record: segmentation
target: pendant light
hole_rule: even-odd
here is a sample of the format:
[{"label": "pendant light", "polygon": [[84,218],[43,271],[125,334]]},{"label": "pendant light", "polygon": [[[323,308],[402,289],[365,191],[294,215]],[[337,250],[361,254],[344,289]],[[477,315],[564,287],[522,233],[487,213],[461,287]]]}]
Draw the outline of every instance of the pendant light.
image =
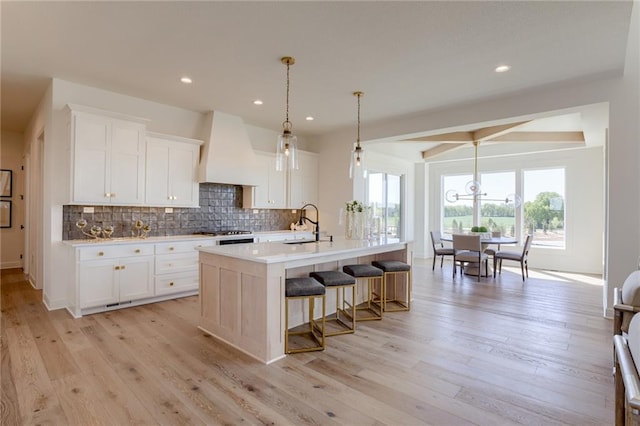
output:
[{"label": "pendant light", "polygon": [[473,140],[474,152],[474,170],[472,180],[467,182],[465,186],[465,193],[461,194],[453,188],[445,192],[445,200],[450,203],[454,203],[458,201],[472,201],[474,212],[474,226],[479,225],[480,213],[480,207],[479,202],[486,201],[502,202],[506,205],[512,208],[517,208],[522,204],[522,200],[520,196],[514,193],[506,195],[504,198],[487,198],[488,194],[483,192],[479,181],[478,164],[478,151],[479,141]]},{"label": "pendant light", "polygon": [[283,123],[283,130],[282,134],[278,135],[276,158],[276,170],[279,171],[298,169],[297,146],[297,137],[291,133],[292,124],[289,120],[289,99],[290,77],[290,66],[296,63],[294,57],[282,57],[281,62],[287,67],[286,88],[286,109],[285,120]]},{"label": "pendant light", "polygon": [[352,94],[357,97],[357,136],[351,156],[349,175],[352,180],[357,175],[366,178],[367,176],[367,170],[365,164],[364,152],[360,144],[360,100],[364,93],[360,91],[357,91]]}]

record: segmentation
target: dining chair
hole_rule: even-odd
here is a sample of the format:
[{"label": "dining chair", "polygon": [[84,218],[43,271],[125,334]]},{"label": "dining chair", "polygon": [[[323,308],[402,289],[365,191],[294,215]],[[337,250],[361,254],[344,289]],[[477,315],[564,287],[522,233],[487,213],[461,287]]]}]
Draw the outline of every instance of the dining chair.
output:
[{"label": "dining chair", "polygon": [[434,270],[437,256],[441,256],[441,269],[443,266],[444,256],[453,256],[454,252],[453,248],[445,247],[441,239],[441,235],[440,231],[430,231],[431,238],[433,250],[433,261],[432,270]]},{"label": "dining chair", "polygon": [[488,255],[483,250],[480,235],[473,235],[453,234],[454,265],[453,270],[453,276],[455,279],[457,263],[460,263],[461,273],[463,273],[464,264],[471,263],[478,263],[478,281],[480,281],[481,275],[482,264],[484,261],[485,267],[485,275],[488,276]]},{"label": "dining chair", "polygon": [[528,234],[525,241],[522,252],[510,251],[497,251],[493,257],[494,260],[493,265],[494,269],[493,274],[495,279],[496,275],[496,272],[499,266],[499,273],[501,273],[502,263],[503,260],[507,260],[519,262],[521,266],[522,278],[525,282],[525,270],[526,272],[526,278],[528,278],[528,254],[533,238],[533,234]]},{"label": "dining chair", "polygon": [[[497,244],[497,248],[495,248],[489,247],[484,250],[485,253],[491,256],[495,255],[496,252],[500,250],[500,244]],[[491,233],[491,237],[494,238],[500,238],[502,235],[501,231],[492,231]]]}]

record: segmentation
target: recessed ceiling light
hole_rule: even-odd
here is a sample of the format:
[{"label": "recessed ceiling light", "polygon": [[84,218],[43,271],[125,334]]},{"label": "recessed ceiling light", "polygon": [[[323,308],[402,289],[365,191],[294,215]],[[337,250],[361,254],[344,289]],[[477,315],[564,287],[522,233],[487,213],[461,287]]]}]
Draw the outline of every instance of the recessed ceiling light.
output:
[{"label": "recessed ceiling light", "polygon": [[308,121],[313,121],[314,119],[315,118],[311,116],[307,116],[305,119]]},{"label": "recessed ceiling light", "polygon": [[183,76],[180,80],[181,82],[186,84],[190,84],[192,83],[192,79],[186,76]]},{"label": "recessed ceiling light", "polygon": [[495,72],[500,73],[502,73],[510,70],[511,67],[507,65],[500,65],[495,68]]},{"label": "recessed ceiling light", "polygon": [[263,103],[263,101],[259,99],[257,99],[253,101],[254,105],[262,105]]}]

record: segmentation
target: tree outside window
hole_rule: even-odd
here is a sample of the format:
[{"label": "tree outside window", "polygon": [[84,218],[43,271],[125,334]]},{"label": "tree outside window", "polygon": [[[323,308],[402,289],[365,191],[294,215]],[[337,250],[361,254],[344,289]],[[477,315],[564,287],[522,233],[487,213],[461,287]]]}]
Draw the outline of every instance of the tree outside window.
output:
[{"label": "tree outside window", "polygon": [[565,244],[565,200],[564,195],[565,169],[541,169],[524,171],[524,232],[534,234],[533,245],[564,248]]}]

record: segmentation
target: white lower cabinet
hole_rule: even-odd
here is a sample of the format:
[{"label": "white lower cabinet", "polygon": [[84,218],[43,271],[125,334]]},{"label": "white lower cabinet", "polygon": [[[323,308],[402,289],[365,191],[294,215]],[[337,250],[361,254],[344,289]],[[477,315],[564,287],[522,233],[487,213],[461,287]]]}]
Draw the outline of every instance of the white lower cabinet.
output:
[{"label": "white lower cabinet", "polygon": [[153,286],[154,258],[152,245],[140,245],[92,247],[80,250],[79,276],[80,286],[79,291],[81,309],[129,302],[153,296],[154,291]]},{"label": "white lower cabinet", "polygon": [[70,244],[75,265],[76,277],[73,295],[70,300],[69,309],[74,316],[116,309],[196,294],[199,289],[199,280],[198,269],[199,261],[197,247],[215,244],[215,239],[192,239],[176,240],[170,242],[134,241],[124,241],[119,243],[107,242],[80,243]]},{"label": "white lower cabinet", "polygon": [[162,295],[192,291],[198,291],[199,287],[199,274],[198,270],[199,260],[199,255],[197,248],[201,246],[213,245],[215,240],[176,242],[168,243],[156,244],[155,287],[156,295]]}]

